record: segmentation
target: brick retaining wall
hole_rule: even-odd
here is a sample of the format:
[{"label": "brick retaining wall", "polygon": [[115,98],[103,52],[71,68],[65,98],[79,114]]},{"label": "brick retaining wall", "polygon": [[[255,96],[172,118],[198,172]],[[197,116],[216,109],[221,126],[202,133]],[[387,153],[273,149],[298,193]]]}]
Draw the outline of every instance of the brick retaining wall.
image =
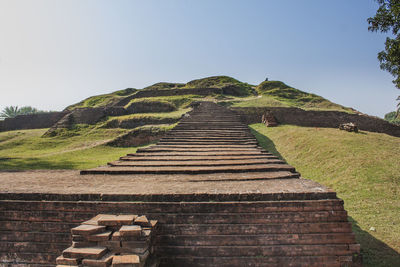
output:
[{"label": "brick retaining wall", "polygon": [[43,113],[26,115],[19,115],[13,118],[7,118],[3,121],[0,121],[0,132],[3,131],[19,130],[26,129],[32,129],[49,128],[66,114],[65,112],[51,112],[47,113]]},{"label": "brick retaining wall", "polygon": [[370,116],[363,114],[350,114],[345,112],[335,111],[321,111],[305,110],[298,108],[276,107],[260,107],[258,108],[230,108],[238,113],[246,124],[259,123],[261,122],[261,118],[265,111],[270,111],[280,124],[286,124],[310,127],[317,127],[338,128],[340,123],[345,123],[352,122],[356,124],[360,130],[375,132],[384,133],[394,136],[400,137],[400,126],[388,122],[377,117]]}]

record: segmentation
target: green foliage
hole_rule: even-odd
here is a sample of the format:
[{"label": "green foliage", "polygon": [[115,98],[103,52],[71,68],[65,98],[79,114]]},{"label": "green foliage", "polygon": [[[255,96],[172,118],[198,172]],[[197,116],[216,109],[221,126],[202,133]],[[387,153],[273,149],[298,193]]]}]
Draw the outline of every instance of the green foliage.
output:
[{"label": "green foliage", "polygon": [[151,105],[158,103],[156,102],[168,103],[176,107],[177,109],[182,108],[187,108],[193,101],[197,100],[203,96],[195,95],[178,95],[176,96],[163,96],[155,97],[141,98],[133,99],[124,107],[126,108],[133,104],[142,103],[148,103]]},{"label": "green foliage", "polygon": [[[364,132],[356,134],[329,128],[311,128],[285,125],[277,127],[266,127],[262,124],[249,125],[262,147],[274,153],[279,152],[278,156],[284,159],[301,173],[303,177],[316,181],[335,190],[340,198],[345,201],[345,207],[349,214],[357,240],[361,245],[362,252],[364,259],[364,266],[398,266],[400,247],[400,189],[400,156],[398,152],[400,145],[400,138],[378,133]],[[377,231],[369,231],[372,226]]]},{"label": "green foliage", "polygon": [[[368,28],[369,31],[378,32],[378,31],[386,33],[390,32],[395,38],[387,37],[385,43],[385,50],[378,53],[378,57],[380,64],[381,69],[385,70],[392,74],[394,77],[393,83],[400,89],[400,0],[375,0],[379,3],[379,7],[374,17],[368,18],[369,27]],[[400,102],[398,105],[400,111]],[[400,101],[400,95],[398,99]]]},{"label": "green foliage", "polygon": [[25,115],[41,113],[45,113],[47,111],[42,111],[30,106],[24,106],[20,108],[17,107],[19,106],[7,106],[9,107],[5,107],[0,114],[0,118],[12,118],[17,116],[18,115]]},{"label": "green foliage", "polygon": [[384,119],[387,121],[391,123],[400,125],[400,114],[395,111],[391,112],[390,112],[386,114],[385,113]]}]

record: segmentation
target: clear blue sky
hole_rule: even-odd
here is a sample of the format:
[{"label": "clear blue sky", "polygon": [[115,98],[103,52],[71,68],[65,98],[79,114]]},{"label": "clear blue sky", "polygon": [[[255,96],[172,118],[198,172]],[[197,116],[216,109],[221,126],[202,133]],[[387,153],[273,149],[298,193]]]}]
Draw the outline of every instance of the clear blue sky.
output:
[{"label": "clear blue sky", "polygon": [[385,35],[368,32],[366,19],[375,14],[377,4],[372,0],[337,0],[333,1],[315,0],[229,0],[133,1],[115,0],[111,1],[93,0],[0,0],[0,110],[8,105],[28,105],[47,110],[60,110],[87,97],[130,87],[141,88],[160,81],[185,82],[198,78],[217,75],[229,75],[247,83],[258,84],[267,77],[273,80],[280,80],[296,88],[318,94],[340,104],[353,107],[368,114],[382,116],[396,107],[396,98],[400,93],[391,82],[392,77],[380,69],[376,54],[384,48]]}]

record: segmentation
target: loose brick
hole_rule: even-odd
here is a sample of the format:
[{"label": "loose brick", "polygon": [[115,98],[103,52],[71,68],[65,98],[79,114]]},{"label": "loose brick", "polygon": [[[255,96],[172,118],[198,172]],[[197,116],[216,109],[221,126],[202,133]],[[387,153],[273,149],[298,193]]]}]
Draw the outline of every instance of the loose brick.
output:
[{"label": "loose brick", "polygon": [[83,241],[77,242],[73,241],[72,243],[72,247],[77,248],[92,247],[94,247],[98,244],[95,242]]},{"label": "loose brick", "polygon": [[86,238],[90,241],[105,241],[109,240],[112,233],[111,231],[108,231],[106,232],[98,234],[90,235]]},{"label": "loose brick", "polygon": [[130,236],[141,236],[142,229],[141,226],[137,225],[125,225],[121,227],[119,232],[120,232],[121,237]]},{"label": "loose brick", "polygon": [[73,258],[84,259],[82,258],[89,259],[99,259],[105,255],[107,251],[107,248],[103,247],[97,247],[77,248],[70,247],[65,250],[62,252],[63,257],[69,258]]},{"label": "loose brick", "polygon": [[117,231],[113,233],[111,239],[113,241],[119,241],[121,240],[121,236],[119,231]]},{"label": "loose brick", "polygon": [[76,266],[80,264],[80,260],[79,260],[76,258],[66,258],[62,256],[58,256],[60,257],[57,257],[56,262],[57,265],[74,265]]},{"label": "loose brick", "polygon": [[98,221],[99,225],[110,226],[116,226],[127,225],[131,225],[133,222],[137,217],[137,215],[104,215],[98,219]]},{"label": "loose brick", "polygon": [[84,266],[97,267],[106,267],[111,266],[114,255],[113,253],[108,253],[110,254],[107,254],[100,259],[96,260],[92,259],[85,259],[81,262]]},{"label": "loose brick", "polygon": [[82,224],[91,225],[99,225],[98,221],[100,217],[107,215],[105,214],[99,214],[97,215],[91,219],[82,223]]},{"label": "loose brick", "polygon": [[84,236],[100,233],[105,231],[105,226],[86,225],[80,225],[76,227],[71,229],[71,233],[74,235],[86,235]]},{"label": "loose brick", "polygon": [[134,267],[139,267],[140,265],[140,261],[139,256],[135,255],[123,255],[121,256],[115,256],[113,257],[112,266],[119,267],[123,267],[127,266]]},{"label": "loose brick", "polygon": [[152,225],[148,220],[146,216],[145,215],[137,217],[134,221],[134,224],[139,225],[145,227],[151,227]]}]

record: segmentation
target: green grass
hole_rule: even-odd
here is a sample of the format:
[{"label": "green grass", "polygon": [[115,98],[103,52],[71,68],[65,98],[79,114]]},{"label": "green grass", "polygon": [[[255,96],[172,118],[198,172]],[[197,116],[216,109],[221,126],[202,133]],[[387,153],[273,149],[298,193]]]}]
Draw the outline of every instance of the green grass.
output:
[{"label": "green grass", "polygon": [[72,110],[76,108],[80,108],[91,107],[91,108],[102,107],[110,106],[117,103],[117,102],[121,100],[127,96],[134,94],[137,90],[138,89],[130,88],[129,88],[117,91],[107,94],[98,95],[87,98],[80,102],[69,106],[65,109],[70,110]]},{"label": "green grass", "polygon": [[[256,87],[256,91],[261,95],[267,99],[273,99],[280,102],[284,105],[291,107],[296,107],[308,110],[335,110],[349,112],[354,112],[354,110],[334,103],[320,96],[310,93],[305,92],[291,87],[279,81],[264,81]],[[248,106],[256,106],[262,104],[262,102],[267,100],[254,100],[252,103],[251,101],[246,104]]]},{"label": "green grass", "polygon": [[108,118],[104,124],[106,125],[112,123],[116,121],[120,122],[130,120],[138,120],[136,121],[145,120],[157,120],[167,118],[178,119],[182,117],[182,115],[190,111],[192,109],[188,108],[185,108],[187,109],[182,109],[170,112],[150,113],[139,113],[126,115],[118,116],[112,116],[108,117]]},{"label": "green grass", "polygon": [[[400,138],[378,133],[364,132],[356,134],[329,128],[311,128],[292,126],[283,126],[267,128],[262,124],[254,124],[250,126],[262,146],[284,159],[301,173],[303,177],[314,180],[335,190],[340,198],[345,201],[345,207],[352,221],[357,240],[361,245],[365,266],[400,266],[400,156],[399,152],[400,144]],[[372,226],[377,231],[369,231]]]},{"label": "green grass", "polygon": [[115,160],[120,156],[136,151],[136,148],[120,148],[107,146],[103,144],[128,131],[121,129],[102,129],[91,127],[81,128],[80,135],[71,136],[60,135],[53,137],[42,137],[47,129],[24,130],[5,132],[0,133],[0,170],[18,170],[41,169],[75,169],[90,168],[105,164],[109,161]]},{"label": "green grass", "polygon": [[178,95],[176,96],[162,96],[158,97],[142,98],[133,99],[124,107],[126,108],[135,103],[138,103],[147,102],[151,104],[159,102],[169,103],[173,105],[177,108],[185,108],[189,106],[192,102],[203,98],[202,96],[196,95]]}]

